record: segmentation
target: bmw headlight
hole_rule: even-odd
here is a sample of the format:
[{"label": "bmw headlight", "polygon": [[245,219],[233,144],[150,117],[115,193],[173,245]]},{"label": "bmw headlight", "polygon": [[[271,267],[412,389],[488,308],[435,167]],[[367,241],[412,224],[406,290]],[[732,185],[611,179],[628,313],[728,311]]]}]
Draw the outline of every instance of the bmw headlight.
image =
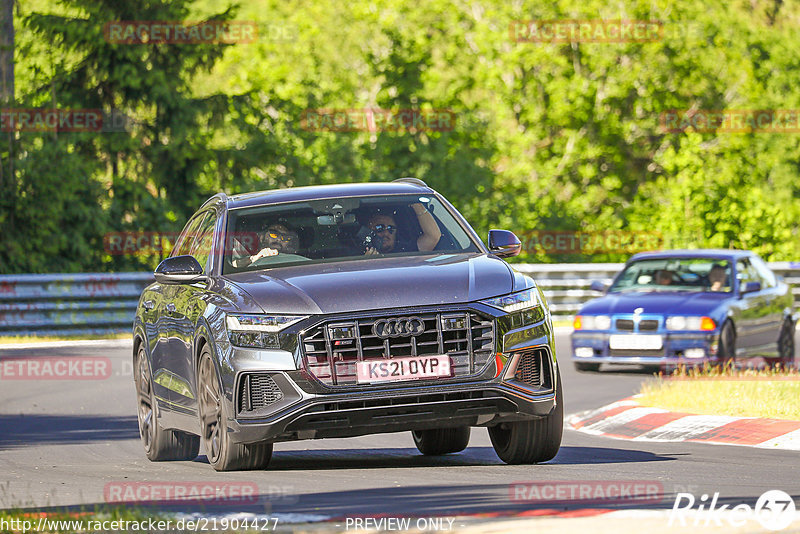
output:
[{"label": "bmw headlight", "polygon": [[611,327],[611,317],[607,315],[578,315],[574,319],[573,324],[574,330],[609,330]]},{"label": "bmw headlight", "polygon": [[682,331],[711,331],[716,328],[716,324],[714,320],[709,317],[703,316],[671,316],[666,319],[665,325],[667,330]]},{"label": "bmw headlight", "polygon": [[278,332],[306,318],[305,316],[262,315],[248,314],[246,315],[227,315],[226,322],[230,342],[236,346],[250,348],[280,348]]}]

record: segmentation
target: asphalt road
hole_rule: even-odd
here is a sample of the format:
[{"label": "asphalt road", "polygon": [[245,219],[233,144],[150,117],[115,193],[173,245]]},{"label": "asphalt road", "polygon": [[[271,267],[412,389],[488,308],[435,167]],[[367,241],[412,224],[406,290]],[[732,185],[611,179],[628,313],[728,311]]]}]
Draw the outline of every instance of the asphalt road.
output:
[{"label": "asphalt road", "polygon": [[[799,452],[703,444],[634,442],[591,436],[566,429],[561,450],[553,462],[532,466],[505,466],[494,453],[485,429],[474,429],[469,448],[462,453],[433,459],[419,455],[409,433],[277,444],[269,470],[256,472],[215,473],[202,456],[191,462],[151,463],[146,459],[138,437],[129,345],[112,347],[81,347],[14,350],[0,350],[0,358],[69,356],[109,357],[113,368],[110,378],[92,381],[42,380],[0,380],[0,508],[103,504],[110,489],[133,483],[192,483],[204,481],[257,484],[259,494],[258,502],[229,502],[206,507],[207,512],[251,511],[336,517],[383,514],[433,516],[521,511],[535,508],[632,507],[672,508],[677,491],[697,495],[719,493],[718,504],[754,504],[763,492],[777,488],[790,494],[800,504]],[[587,484],[636,480],[657,485],[659,495],[649,503],[533,500],[515,500],[511,482],[558,482]],[[561,333],[557,339],[561,360],[567,414],[594,408],[635,393],[648,375],[632,372],[577,374],[565,354],[569,336]],[[172,510],[200,510],[201,506],[159,504],[155,507]]]}]

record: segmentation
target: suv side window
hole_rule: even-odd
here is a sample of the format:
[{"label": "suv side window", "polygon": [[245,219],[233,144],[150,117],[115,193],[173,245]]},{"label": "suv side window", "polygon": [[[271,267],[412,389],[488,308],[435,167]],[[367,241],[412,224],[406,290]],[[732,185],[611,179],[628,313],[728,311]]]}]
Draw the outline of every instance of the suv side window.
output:
[{"label": "suv side window", "polygon": [[776,287],[777,281],[774,274],[760,257],[754,256],[751,259],[752,265],[758,274],[760,280],[763,288],[771,288]]},{"label": "suv side window", "polygon": [[172,254],[172,256],[188,255],[194,242],[198,227],[201,223],[208,212],[204,212],[197,215],[188,222],[180,235]]},{"label": "suv side window", "polygon": [[203,268],[204,272],[208,273],[210,269],[210,261],[213,244],[216,222],[216,217],[214,211],[209,211],[199,226],[193,243],[188,253],[195,257]]}]

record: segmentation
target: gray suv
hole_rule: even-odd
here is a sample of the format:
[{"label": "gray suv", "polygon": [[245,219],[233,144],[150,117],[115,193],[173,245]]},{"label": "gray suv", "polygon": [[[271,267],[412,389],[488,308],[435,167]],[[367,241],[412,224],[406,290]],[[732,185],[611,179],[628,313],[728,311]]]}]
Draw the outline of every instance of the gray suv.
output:
[{"label": "gray suv", "polygon": [[471,426],[486,426],[498,456],[507,463],[536,463],[553,459],[561,445],[563,404],[551,319],[544,297],[533,279],[512,269],[502,258],[519,254],[521,244],[512,232],[490,230],[487,248],[455,208],[420,180],[405,178],[390,182],[292,188],[231,196],[219,194],[208,200],[186,224],[171,254],[155,270],[155,281],[141,294],[134,324],[134,363],[140,433],[147,456],[152,461],[195,459],[202,441],[209,462],[217,471],[266,468],[275,442],[411,431],[417,448],[425,455],[456,453],[467,448]]}]

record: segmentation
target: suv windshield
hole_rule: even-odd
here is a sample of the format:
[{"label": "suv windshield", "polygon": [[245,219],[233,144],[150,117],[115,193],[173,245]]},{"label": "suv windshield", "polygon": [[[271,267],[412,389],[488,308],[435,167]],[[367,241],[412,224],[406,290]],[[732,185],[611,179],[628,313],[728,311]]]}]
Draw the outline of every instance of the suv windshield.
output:
[{"label": "suv windshield", "polygon": [[228,218],[223,274],[227,274],[295,264],[351,259],[369,259],[387,255],[400,256],[424,254],[433,251],[445,253],[480,252],[479,248],[462,226],[439,199],[432,195],[393,195],[367,197],[326,199],[238,209],[230,212]]},{"label": "suv windshield", "polygon": [[639,291],[699,291],[731,292],[731,266],[729,261],[718,258],[663,258],[642,260],[630,263],[610,287],[609,292]]}]

